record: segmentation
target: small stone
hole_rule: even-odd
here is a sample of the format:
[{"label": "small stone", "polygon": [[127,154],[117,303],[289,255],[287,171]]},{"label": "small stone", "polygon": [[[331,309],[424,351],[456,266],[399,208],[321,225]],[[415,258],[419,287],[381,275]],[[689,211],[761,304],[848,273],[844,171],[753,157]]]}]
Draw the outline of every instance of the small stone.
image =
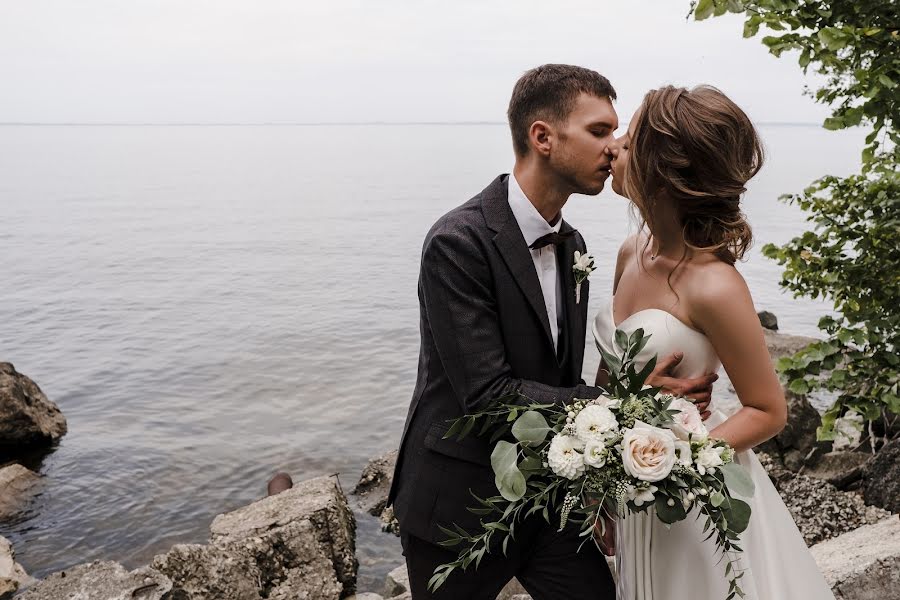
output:
[{"label": "small stone", "polygon": [[765,329],[776,331],[778,330],[778,323],[776,315],[768,311],[762,311],[757,313],[761,324]]}]

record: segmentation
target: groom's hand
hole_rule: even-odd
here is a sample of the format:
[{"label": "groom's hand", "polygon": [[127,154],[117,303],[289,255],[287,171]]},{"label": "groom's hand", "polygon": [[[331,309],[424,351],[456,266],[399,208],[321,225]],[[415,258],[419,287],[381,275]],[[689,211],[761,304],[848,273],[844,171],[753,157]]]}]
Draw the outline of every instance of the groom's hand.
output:
[{"label": "groom's hand", "polygon": [[681,361],[684,355],[680,352],[676,352],[660,360],[654,370],[647,379],[647,384],[656,387],[660,387],[664,393],[688,398],[695,403],[704,420],[710,416],[708,409],[711,400],[712,384],[718,379],[718,375],[714,373],[708,374],[700,377],[685,379],[673,377],[672,371]]}]

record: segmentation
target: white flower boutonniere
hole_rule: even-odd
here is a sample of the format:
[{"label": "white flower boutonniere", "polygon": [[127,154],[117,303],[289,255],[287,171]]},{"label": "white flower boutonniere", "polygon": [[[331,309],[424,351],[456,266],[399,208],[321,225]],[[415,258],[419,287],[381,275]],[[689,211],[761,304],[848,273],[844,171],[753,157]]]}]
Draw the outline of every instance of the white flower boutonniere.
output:
[{"label": "white flower boutonniere", "polygon": [[582,255],[579,251],[574,251],[574,260],[573,271],[575,276],[576,284],[575,294],[576,296],[576,304],[580,304],[580,295],[581,285],[590,275],[596,268],[594,265],[594,259],[591,255],[586,253]]}]

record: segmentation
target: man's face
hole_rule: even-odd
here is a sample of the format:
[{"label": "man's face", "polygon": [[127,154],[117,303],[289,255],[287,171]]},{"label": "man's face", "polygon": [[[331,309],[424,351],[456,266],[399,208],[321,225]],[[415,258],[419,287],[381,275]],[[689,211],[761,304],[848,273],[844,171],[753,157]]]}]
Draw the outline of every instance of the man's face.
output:
[{"label": "man's face", "polygon": [[575,105],[566,122],[558,125],[556,139],[549,156],[549,164],[571,188],[573,193],[592,195],[600,194],[610,173],[610,158],[606,148],[614,139],[613,133],[618,127],[618,118],[610,100],[583,93],[578,98]]}]

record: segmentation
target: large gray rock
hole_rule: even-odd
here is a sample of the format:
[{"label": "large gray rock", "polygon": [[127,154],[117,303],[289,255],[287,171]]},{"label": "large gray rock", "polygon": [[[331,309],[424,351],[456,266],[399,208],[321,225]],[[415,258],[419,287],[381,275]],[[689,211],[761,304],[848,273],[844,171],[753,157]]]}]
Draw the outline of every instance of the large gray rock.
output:
[{"label": "large gray rock", "polygon": [[120,564],[107,561],[95,561],[55,573],[26,590],[16,600],[164,600],[170,600],[171,596],[166,595],[172,590],[172,582],[163,574],[146,567],[129,572]]},{"label": "large gray rock", "polygon": [[388,495],[392,481],[393,474],[396,463],[398,452],[394,450],[371,460],[364,468],[359,481],[352,492],[361,508],[373,516],[380,516],[386,505]]},{"label": "large gray rock", "polygon": [[11,543],[5,538],[0,535],[0,600],[7,600],[18,590],[35,582],[16,561],[15,563],[15,555]]},{"label": "large gray rock", "polygon": [[889,516],[889,513],[876,507],[866,506],[861,496],[854,492],[843,492],[824,481],[792,472],[783,468],[764,453],[758,453],[759,458],[789,510],[807,545],[812,545],[841,535],[867,524],[873,524]]},{"label": "large gray rock", "polygon": [[821,415],[809,402],[804,396],[797,395],[786,390],[785,394],[788,410],[786,427],[777,435],[759,446],[758,449],[769,454],[776,460],[792,471],[798,471],[808,464],[812,463],[827,450],[827,443],[817,442],[816,430],[821,424]]},{"label": "large gray rock", "polygon": [[219,600],[260,600],[259,586],[263,579],[258,566],[252,556],[234,548],[191,544],[193,545],[176,545],[167,554],[156,556],[150,566],[166,575],[173,581],[173,596],[181,600],[208,598],[215,598]]},{"label": "large gray rock", "polygon": [[357,561],[355,557],[355,520],[336,479],[328,476],[298,483],[290,489],[229,513],[217,516],[211,526],[211,544],[251,559],[256,565],[261,576],[259,595],[273,600],[284,599],[298,600],[302,599],[333,600],[351,595],[355,592]]},{"label": "large gray rock", "polygon": [[867,503],[884,508],[894,513],[900,513],[900,440],[895,440],[882,448],[876,455],[867,469],[867,479],[864,494]]},{"label": "large gray rock", "polygon": [[770,355],[773,361],[777,361],[780,358],[793,355],[810,344],[819,340],[811,337],[791,335],[764,329],[764,335]]},{"label": "large gray rock", "polygon": [[900,520],[893,517],[871,525],[865,526],[828,541],[812,546],[811,552],[837,600],[884,600],[900,598]]},{"label": "large gray rock", "polygon": [[49,400],[32,380],[16,371],[11,363],[0,363],[0,458],[13,455],[13,451],[32,446],[46,446],[58,441],[67,431],[66,420],[56,404]]},{"label": "large gray rock", "polygon": [[398,453],[394,450],[373,459],[366,465],[357,484],[352,493],[356,498],[358,506],[367,513],[380,518],[382,530],[399,536],[399,524],[391,507],[386,506]]},{"label": "large gray rock", "polygon": [[865,452],[849,451],[836,451],[822,455],[811,468],[801,471],[805,475],[824,480],[841,490],[854,489],[860,485],[871,459],[871,455]]},{"label": "large gray rock", "polygon": [[27,504],[41,489],[41,477],[19,464],[11,464],[0,469],[0,521],[8,520],[22,511]]}]

